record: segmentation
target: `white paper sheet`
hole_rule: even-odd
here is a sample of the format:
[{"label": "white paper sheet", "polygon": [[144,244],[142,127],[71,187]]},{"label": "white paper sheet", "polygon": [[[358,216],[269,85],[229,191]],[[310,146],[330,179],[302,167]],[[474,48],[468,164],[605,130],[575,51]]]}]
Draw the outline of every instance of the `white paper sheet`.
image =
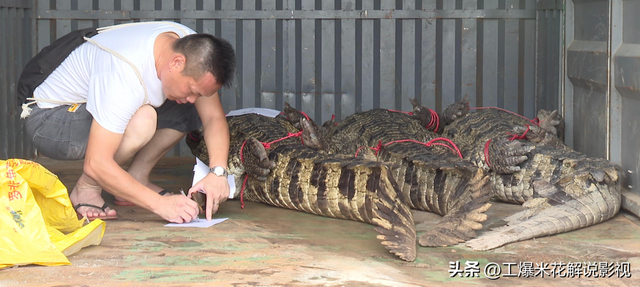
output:
[{"label": "white paper sheet", "polygon": [[180,223],[182,224],[174,223],[170,223],[165,225],[165,227],[190,227],[207,228],[219,223],[220,223],[228,219],[229,218],[225,218],[213,219],[210,221],[205,220],[207,219],[198,219],[198,218],[188,223]]},{"label": "white paper sheet", "polygon": [[[203,162],[196,157],[196,163],[194,166],[194,174],[192,183],[192,187],[194,185],[208,174],[210,171],[209,167]],[[228,175],[228,181],[230,188],[229,199],[233,199],[236,188],[235,184],[235,180],[233,175]]]},{"label": "white paper sheet", "polygon": [[263,108],[246,108],[242,109],[234,110],[226,114],[226,116],[234,116],[246,114],[254,113],[269,117],[276,117],[277,115],[281,113],[281,111],[271,109]]}]

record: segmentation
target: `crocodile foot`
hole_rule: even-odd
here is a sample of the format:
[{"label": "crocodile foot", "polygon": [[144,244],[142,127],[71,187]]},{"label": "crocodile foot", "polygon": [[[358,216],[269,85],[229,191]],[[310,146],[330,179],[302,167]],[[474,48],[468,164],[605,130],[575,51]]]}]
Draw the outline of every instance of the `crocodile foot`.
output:
[{"label": "crocodile foot", "polygon": [[539,127],[545,130],[558,138],[562,138],[564,133],[564,122],[563,117],[559,114],[557,110],[550,111],[546,110],[539,110],[537,114],[539,121]]},{"label": "crocodile foot", "polygon": [[267,176],[276,166],[275,162],[269,160],[268,155],[263,145],[258,140],[251,136],[246,142],[242,152],[243,161],[246,173],[250,175],[261,181],[265,181]]},{"label": "crocodile foot", "polygon": [[456,120],[465,116],[469,111],[469,102],[468,97],[466,94],[461,100],[450,105],[446,107],[442,114],[443,118],[445,124],[449,124]]},{"label": "crocodile foot", "polygon": [[416,231],[412,213],[409,207],[406,203],[393,178],[391,172],[387,169],[382,169],[380,177],[380,181],[377,187],[377,198],[373,211],[373,218],[372,223],[376,225],[375,229],[379,234],[377,237],[389,252],[394,254],[405,261],[414,261],[417,255],[416,240]]},{"label": "crocodile foot", "polygon": [[302,129],[302,141],[305,146],[319,150],[323,150],[327,149],[329,145],[327,141],[319,129],[314,123],[309,121],[302,117],[299,124]]},{"label": "crocodile foot", "polygon": [[492,140],[489,145],[489,156],[490,168],[497,173],[508,174],[514,173],[520,170],[520,166],[518,166],[529,158],[525,155],[529,153],[535,146],[523,144],[521,141],[516,140],[512,141],[508,139],[502,138],[497,140]]},{"label": "crocodile foot", "polygon": [[487,217],[485,213],[491,206],[489,202],[491,195],[491,188],[487,184],[489,177],[483,173],[481,169],[478,169],[477,173],[471,181],[466,190],[470,192],[460,197],[458,201],[454,203],[451,211],[446,215],[430,230],[420,237],[419,242],[419,246],[430,247],[447,246],[461,243],[476,237],[476,231],[483,227],[482,222],[486,221]]}]

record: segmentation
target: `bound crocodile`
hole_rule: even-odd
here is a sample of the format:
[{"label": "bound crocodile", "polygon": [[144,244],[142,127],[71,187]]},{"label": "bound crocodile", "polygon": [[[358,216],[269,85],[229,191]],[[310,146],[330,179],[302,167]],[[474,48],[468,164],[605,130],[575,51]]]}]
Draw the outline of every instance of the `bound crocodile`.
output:
[{"label": "bound crocodile", "polygon": [[[599,223],[611,218],[620,210],[620,171],[618,167],[606,160],[591,157],[573,150],[566,146],[556,136],[562,132],[561,119],[556,112],[539,111],[540,124],[513,113],[497,109],[483,109],[466,114],[445,127],[444,134],[456,141],[465,158],[485,170],[490,171],[493,196],[502,201],[521,204],[528,209],[507,218],[508,225],[489,232],[465,244],[476,250],[488,250],[513,242],[566,232]],[[458,109],[466,107],[468,103],[466,98],[449,108]]]},{"label": "bound crocodile", "polygon": [[[324,216],[358,221],[376,225],[375,230],[379,233],[378,237],[389,251],[404,260],[413,261],[416,256],[416,234],[412,214],[397,184],[391,175],[389,164],[341,155],[333,155],[307,147],[295,136],[299,130],[281,117],[271,118],[255,114],[227,117],[231,136],[230,142],[229,173],[235,176],[237,189],[236,196],[243,196],[247,200]],[[187,143],[195,156],[208,164],[208,159],[205,141],[193,141],[199,135],[192,132],[192,137],[187,137]]]},{"label": "bound crocodile", "polygon": [[[484,188],[488,178],[482,170],[460,157],[456,151],[455,145],[427,129],[438,130],[439,124],[434,120],[438,115],[412,101],[415,110],[409,114],[381,109],[376,109],[351,115],[336,125],[333,121],[323,124],[323,138],[316,140],[321,143],[317,148],[324,149],[335,154],[356,155],[369,152],[374,147],[377,153],[369,158],[384,162],[391,162],[398,166],[391,171],[405,198],[409,199],[408,204],[411,208],[435,213],[443,216],[436,226],[421,236],[419,242],[420,246],[445,246],[460,243],[475,237],[475,231],[482,228],[482,223],[487,218],[484,213],[490,206],[490,189]],[[294,123],[304,116],[286,103],[284,112]],[[301,127],[308,128],[307,123],[314,124],[303,120]],[[441,118],[446,119],[454,116],[445,114]]]}]

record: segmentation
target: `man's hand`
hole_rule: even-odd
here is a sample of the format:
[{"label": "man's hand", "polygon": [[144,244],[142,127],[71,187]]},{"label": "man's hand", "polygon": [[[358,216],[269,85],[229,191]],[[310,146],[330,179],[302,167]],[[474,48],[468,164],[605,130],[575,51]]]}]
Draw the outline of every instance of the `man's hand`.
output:
[{"label": "man's hand", "polygon": [[[206,196],[206,216],[207,220],[211,220],[213,214],[217,212],[220,204],[228,199],[230,192],[230,188],[226,177],[221,176],[217,176],[211,173],[210,173],[188,190],[188,196],[191,197],[193,193],[201,191],[201,190],[205,192]],[[194,204],[196,203],[192,201]]]},{"label": "man's hand", "polygon": [[159,196],[157,208],[154,212],[166,220],[173,223],[187,223],[198,217],[198,208],[196,203],[192,200],[183,195],[179,194],[181,195]]}]

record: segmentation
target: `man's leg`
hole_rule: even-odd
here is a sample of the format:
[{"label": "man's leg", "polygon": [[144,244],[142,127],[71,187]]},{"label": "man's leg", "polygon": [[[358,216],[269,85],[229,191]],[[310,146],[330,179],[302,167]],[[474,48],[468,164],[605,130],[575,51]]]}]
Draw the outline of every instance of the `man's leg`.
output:
[{"label": "man's leg", "polygon": [[[114,157],[115,161],[119,164],[123,164],[150,142],[156,130],[157,118],[157,114],[153,107],[146,105],[138,110],[133,116],[126,128],[122,142]],[[74,206],[81,203],[89,204],[97,206],[102,206],[105,202],[101,196],[102,188],[90,177],[83,173],[77,183],[70,195],[70,198]],[[81,206],[75,210],[80,214],[85,215],[90,218],[95,217],[116,216],[116,211],[108,208],[104,211],[96,208],[85,206]]]},{"label": "man's leg", "polygon": [[[127,171],[139,182],[157,192],[162,192],[162,188],[150,182],[149,177],[152,170],[159,160],[169,152],[184,136],[187,132],[197,129],[201,124],[197,111],[193,104],[178,104],[173,101],[167,101],[160,107],[156,108],[158,118],[157,123],[157,130],[151,141],[137,153],[130,164]],[[120,198],[115,198],[121,204],[127,204]]]},{"label": "man's leg", "polygon": [[145,185],[158,193],[164,189],[154,184],[149,181],[149,176],[153,168],[161,158],[165,155],[184,137],[185,133],[172,129],[165,128],[161,129],[158,129],[152,139],[136,154],[127,171],[139,182]]}]

